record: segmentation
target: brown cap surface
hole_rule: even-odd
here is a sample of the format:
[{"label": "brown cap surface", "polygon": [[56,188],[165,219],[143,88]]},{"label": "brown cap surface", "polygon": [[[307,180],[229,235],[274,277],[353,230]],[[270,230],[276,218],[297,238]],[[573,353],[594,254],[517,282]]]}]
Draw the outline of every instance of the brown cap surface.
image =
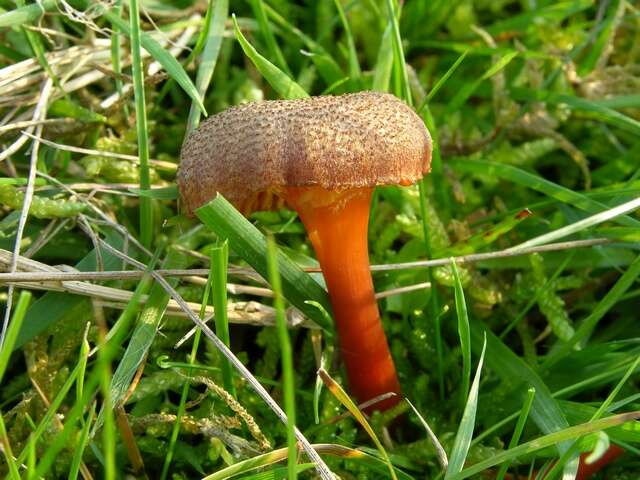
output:
[{"label": "brown cap surface", "polygon": [[295,100],[285,100],[250,103],[231,108],[209,118],[190,134],[182,147],[178,183],[184,205],[189,213],[210,200],[219,192],[244,213],[256,208],[268,209],[280,207],[283,201],[279,197],[286,187],[320,186],[328,190],[343,191],[348,189],[401,183],[407,185],[415,182],[430,170],[431,152],[431,138],[421,119],[408,106],[392,95],[372,92],[362,92],[337,96],[321,96]]}]

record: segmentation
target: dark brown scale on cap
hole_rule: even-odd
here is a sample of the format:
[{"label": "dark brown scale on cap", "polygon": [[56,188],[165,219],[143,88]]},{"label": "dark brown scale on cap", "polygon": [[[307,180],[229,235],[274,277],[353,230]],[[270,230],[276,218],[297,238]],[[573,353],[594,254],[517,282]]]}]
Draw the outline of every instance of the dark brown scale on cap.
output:
[{"label": "dark brown scale on cap", "polygon": [[363,92],[338,96],[322,96],[296,100],[267,101],[234,107],[211,117],[189,136],[182,147],[178,184],[188,214],[210,200],[219,192],[244,213],[279,208],[283,202],[279,197],[286,187],[320,186],[328,190],[336,191],[380,185],[414,183],[430,170],[431,152],[431,138],[421,119],[408,106],[392,95],[372,92]]}]

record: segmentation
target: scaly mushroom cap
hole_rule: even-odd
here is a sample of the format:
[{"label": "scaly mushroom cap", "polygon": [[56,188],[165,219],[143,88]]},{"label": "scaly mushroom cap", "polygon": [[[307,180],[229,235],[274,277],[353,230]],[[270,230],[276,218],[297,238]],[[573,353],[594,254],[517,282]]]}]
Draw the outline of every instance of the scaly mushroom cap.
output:
[{"label": "scaly mushroom cap", "polygon": [[411,185],[430,170],[431,152],[431,138],[421,119],[408,106],[392,95],[372,92],[363,92],[338,96],[321,96],[295,100],[266,101],[241,105],[212,116],[187,138],[182,148],[178,184],[186,210],[190,213],[213,198],[218,191],[246,215],[255,210],[278,209],[284,202],[283,194],[288,187],[318,186],[330,191],[341,192],[350,189],[392,184]]}]

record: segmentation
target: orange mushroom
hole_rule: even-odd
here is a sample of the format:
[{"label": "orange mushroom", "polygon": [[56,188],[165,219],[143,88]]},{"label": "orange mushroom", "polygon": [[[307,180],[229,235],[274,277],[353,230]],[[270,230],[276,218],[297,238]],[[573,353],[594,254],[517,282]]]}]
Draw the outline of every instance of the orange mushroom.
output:
[{"label": "orange mushroom", "polygon": [[[333,308],[343,360],[346,366],[350,388],[359,402],[364,402],[388,392],[400,393],[400,385],[379,316],[369,266],[367,234],[371,194],[377,185],[411,185],[430,170],[431,138],[421,119],[405,104],[392,95],[371,92],[337,96],[324,96],[305,99],[252,103],[231,108],[208,119],[188,137],[182,149],[178,183],[185,207],[190,212],[212,199],[219,191],[245,215],[257,210],[278,209],[285,204],[297,211],[306,229],[321,266]],[[374,408],[387,409],[400,399],[396,396],[377,404]]]}]

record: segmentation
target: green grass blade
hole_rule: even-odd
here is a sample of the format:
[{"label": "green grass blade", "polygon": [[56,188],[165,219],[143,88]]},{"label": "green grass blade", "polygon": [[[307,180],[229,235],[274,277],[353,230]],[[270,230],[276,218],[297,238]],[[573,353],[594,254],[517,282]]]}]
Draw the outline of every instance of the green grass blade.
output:
[{"label": "green grass blade", "polygon": [[[198,106],[203,114],[206,115],[206,110],[195,86],[188,76],[181,64],[167,51],[151,37],[143,32],[140,32],[140,45],[157,61],[161,64],[169,76],[180,85],[185,92]],[[123,20],[114,12],[110,10],[104,10],[103,15],[122,32],[131,36],[131,30],[128,24]]]},{"label": "green grass blade", "polygon": [[32,298],[32,294],[28,291],[22,291],[20,295],[7,330],[4,343],[0,347],[0,385],[2,381],[17,339],[27,312],[28,307]]},{"label": "green grass blade", "polygon": [[[568,427],[568,423],[557,401],[553,398],[549,389],[536,372],[490,331],[477,322],[472,322],[471,329],[472,346],[479,350],[485,334],[487,339],[487,366],[518,394],[524,395],[523,387],[529,388],[533,387],[537,392],[531,408],[531,417],[543,433],[556,432]],[[563,444],[558,446],[562,453],[568,449],[569,445]]]},{"label": "green grass blade", "polygon": [[516,31],[523,32],[530,28],[543,22],[548,22],[549,28],[552,28],[550,22],[559,23],[570,16],[592,7],[594,3],[590,0],[567,0],[569,1],[552,2],[546,6],[535,8],[518,15],[514,15],[504,20],[499,20],[485,29],[492,35],[496,35],[502,32],[511,31]]},{"label": "green grass blade", "polygon": [[[151,289],[149,296],[141,313],[135,330],[132,335],[126,350],[113,375],[110,388],[113,405],[118,405],[126,393],[138,367],[144,359],[157,333],[160,320],[163,316],[169,300],[169,296],[161,286],[155,283]],[[174,249],[169,249],[167,257],[163,263],[163,268],[181,268],[185,265],[183,255]],[[96,424],[101,425],[102,412]],[[175,282],[175,279],[169,281]]]},{"label": "green grass blade", "polygon": [[[80,371],[80,367],[78,364],[67,376],[64,383],[51,401],[49,406],[45,414],[40,421],[37,426],[31,434],[31,438],[33,442],[37,443],[42,436],[50,427],[54,416],[58,415],[58,412],[66,396],[73,386],[77,378]],[[27,457],[28,453],[28,447],[25,447],[18,457],[17,462],[21,465]],[[85,395],[87,395],[87,389],[91,389],[93,387],[87,385],[85,388]]]},{"label": "green grass blade", "polygon": [[461,405],[465,405],[467,397],[470,394],[469,389],[471,370],[471,348],[469,322],[467,309],[464,292],[456,262],[451,258],[451,266],[454,278],[454,290],[457,320],[458,332],[460,340],[463,364],[461,398]]},{"label": "green grass blade", "polygon": [[425,98],[422,103],[417,109],[418,114],[420,114],[424,108],[433,98],[439,91],[462,63],[467,56],[470,50],[465,50],[445,73],[444,75],[440,77],[436,83],[429,92]]},{"label": "green grass blade", "polygon": [[18,466],[13,456],[13,454],[3,417],[2,412],[0,412],[0,440],[2,444],[2,451],[4,455],[9,472],[8,478],[12,480],[20,480],[21,478],[18,468]]},{"label": "green grass blade", "polygon": [[334,4],[339,16],[342,25],[344,29],[347,42],[348,53],[349,75],[350,79],[355,83],[355,89],[359,89],[360,85],[361,71],[354,40],[350,25],[346,16],[341,0],[334,0]]},{"label": "green grass blade", "polygon": [[481,373],[487,344],[485,336],[480,357],[474,378],[463,414],[449,459],[449,463],[445,475],[445,480],[450,480],[453,475],[462,471],[469,449],[472,439],[475,421]]},{"label": "green grass blade", "polygon": [[630,377],[636,370],[640,362],[640,356],[637,356],[635,361],[631,364],[623,376],[620,380],[612,390],[607,397],[601,404],[593,415],[590,420],[591,421],[601,418],[602,416],[608,409],[611,404],[615,399],[622,388]]},{"label": "green grass blade", "polygon": [[284,408],[287,418],[288,472],[287,476],[288,480],[294,480],[298,477],[296,467],[297,461],[297,442],[295,434],[296,413],[295,402],[295,382],[293,362],[293,354],[285,317],[285,308],[280,275],[278,269],[277,247],[272,237],[268,237],[267,244],[267,265],[269,282],[274,293],[274,305],[276,312],[276,326],[279,342],[282,367]]},{"label": "green grass blade", "polygon": [[[288,450],[286,447],[240,461],[219,470],[203,478],[203,480],[224,480],[255,469],[265,467],[281,461],[287,458]],[[327,444],[314,444],[313,446],[318,453],[334,455],[345,459],[370,460],[377,462],[381,462],[381,460],[362,451],[339,445]]]},{"label": "green grass blade", "polygon": [[96,408],[95,403],[92,403],[91,409],[87,417],[84,422],[84,426],[80,432],[77,443],[74,449],[73,456],[69,470],[68,480],[73,480],[77,479],[84,452],[89,441],[89,436],[92,422],[95,416]]},{"label": "green grass blade", "polygon": [[[197,210],[196,214],[201,221],[221,238],[228,238],[230,248],[256,270],[264,278],[268,278],[268,271],[266,261],[267,243],[263,234],[225,199],[219,194],[215,199]],[[306,273],[279,250],[278,255],[278,267],[282,280],[284,297],[306,316],[325,329],[326,333],[332,335],[332,328],[327,323],[321,311],[312,305],[305,302],[311,299],[319,303],[326,311],[331,312],[330,304],[327,293],[311,276]]]},{"label": "green grass blade", "polygon": [[482,82],[492,77],[506,67],[518,54],[518,52],[509,52],[500,58],[484,72],[484,74],[474,81],[465,83],[454,97],[447,105],[445,113],[447,115],[457,111],[464,105],[471,95],[475,92]]},{"label": "green grass blade", "polygon": [[261,55],[257,51],[246,39],[240,30],[235,15],[232,15],[235,33],[236,37],[242,48],[245,54],[252,62],[265,79],[281,97],[286,99],[305,98],[309,96],[305,90],[290,77],[276,66]]},{"label": "green grass blade", "polygon": [[[160,478],[164,480],[167,478],[173,458],[178,437],[180,431],[181,419],[184,415],[186,411],[186,403],[190,387],[190,383],[186,381],[183,386],[176,416],[169,441],[169,447],[166,454]],[[201,308],[199,314],[199,319],[204,319],[207,306],[209,302],[209,293],[211,290],[213,279],[213,257],[211,261],[212,268],[210,268],[201,303]],[[198,328],[195,333],[192,347],[188,362],[188,366],[194,365],[195,363],[202,332]],[[186,372],[189,376],[193,370],[189,367]],[[161,358],[157,358],[157,364],[161,364]],[[168,368],[168,366],[163,366],[160,368]]]},{"label": "green grass blade", "polygon": [[261,0],[249,0],[253,12],[257,22],[259,31],[263,37],[270,56],[274,61],[275,65],[288,75],[292,76],[291,71],[280,48],[279,47],[269,21],[266,14],[264,2]]},{"label": "green grass blade", "polygon": [[590,315],[581,322],[573,337],[548,355],[543,363],[543,368],[549,368],[555,364],[571,352],[575,346],[583,342],[591,335],[595,328],[609,310],[615,306],[621,298],[636,281],[640,273],[640,255],[632,263],[624,273],[596,306]]},{"label": "green grass blade", "polygon": [[554,432],[530,441],[508,450],[494,455],[490,458],[477,463],[455,475],[451,476],[449,480],[462,480],[470,477],[502,463],[508,460],[513,460],[517,458],[563,442],[571,441],[576,438],[590,433],[608,429],[618,425],[622,425],[635,419],[640,418],[640,412],[632,412],[608,417],[602,419],[566,428],[560,431]]},{"label": "green grass blade", "polygon": [[389,88],[394,58],[393,49],[393,27],[390,21],[385,29],[381,41],[380,47],[378,51],[378,55],[374,69],[374,74],[371,88],[373,91],[388,92]]},{"label": "green grass blade", "polygon": [[[45,476],[45,472],[49,472],[59,453],[66,446],[71,437],[76,431],[76,424],[81,417],[82,413],[90,402],[91,397],[94,395],[96,387],[98,386],[100,373],[99,369],[94,369],[87,382],[83,398],[81,402],[76,402],[72,408],[65,413],[65,419],[64,428],[56,434],[48,446],[44,453],[39,456],[37,465],[35,471],[36,478],[40,478]],[[109,362],[111,358],[109,353],[106,358]]]},{"label": "green grass blade", "polygon": [[[525,426],[535,395],[535,388],[528,388],[527,397],[521,410],[508,447],[510,449],[514,448],[518,444]],[[511,461],[505,461],[501,466],[496,476],[496,480],[503,480],[506,473],[510,465]]]},{"label": "green grass blade", "polygon": [[[469,173],[495,176],[519,185],[532,189],[557,200],[593,214],[606,210],[610,207],[572,190],[561,186],[536,175],[512,166],[493,162],[463,159],[452,159],[449,163],[454,169]],[[623,225],[637,228],[640,227],[640,221],[628,216],[622,216],[613,220]]]},{"label": "green grass blade", "polygon": [[[120,43],[122,35],[117,25],[113,24],[112,27],[113,33],[111,36],[111,47],[110,51],[111,55],[111,62],[114,74],[116,75],[114,80],[116,89],[121,98],[123,95],[123,84],[121,76],[122,72],[122,64],[121,59],[122,51]],[[113,9],[113,14],[120,18],[122,15],[122,0],[116,0]],[[129,111],[128,105],[124,103],[123,108],[126,117],[128,117]]]},{"label": "green grass blade", "polygon": [[[225,239],[221,244],[213,248],[211,253],[212,297],[215,315],[216,334],[227,347],[230,347],[229,325],[227,311],[227,277],[228,255],[228,243]],[[221,367],[224,387],[232,396],[236,396],[233,371],[231,366],[227,359],[223,357]]]},{"label": "green grass blade", "polygon": [[345,75],[341,68],[334,59],[322,46],[289,22],[275,10],[267,4],[262,4],[269,17],[282,31],[294,38],[296,38],[303,42],[309,50],[308,54],[316,67],[320,75],[327,85],[332,85],[344,78]]},{"label": "green grass blade", "polygon": [[[223,38],[225,23],[228,17],[228,0],[216,0],[213,12],[209,17],[208,34],[196,76],[196,87],[199,98],[204,98],[214,72]],[[197,102],[192,102],[187,122],[186,134],[187,134],[197,127],[199,123],[201,112]]]},{"label": "green grass blade", "polygon": [[418,418],[427,433],[428,437],[436,451],[437,456],[442,468],[446,471],[448,464],[448,458],[446,452],[435,434],[432,430],[427,422],[423,416],[411,402],[406,398],[405,399],[406,403],[408,404]]},{"label": "green grass blade", "polygon": [[615,34],[616,23],[619,19],[619,15],[623,13],[625,8],[625,1],[616,0],[618,1],[609,2],[606,16],[598,26],[599,32],[588,53],[579,65],[577,69],[577,74],[582,78],[588,75],[596,66],[603,53],[606,49],[613,41],[611,37]]},{"label": "green grass blade", "polygon": [[413,106],[413,102],[410,88],[406,62],[404,54],[398,20],[398,15],[396,11],[397,6],[394,6],[394,0],[386,0],[387,13],[389,22],[392,26],[392,35],[394,58],[394,63],[396,75],[400,77],[400,90],[395,93],[400,97],[403,98],[408,105]]},{"label": "green grass blade", "polygon": [[[149,145],[145,93],[143,74],[143,65],[141,55],[141,39],[138,0],[130,0],[129,4],[130,24],[130,34],[133,84],[135,99],[136,127],[138,146],[140,185],[140,190],[148,190],[150,186],[149,157]],[[152,200],[147,197],[139,197],[140,231],[140,241],[146,248],[150,248],[153,234],[153,207]]]},{"label": "green grass blade", "polygon": [[544,102],[554,105],[564,104],[576,110],[592,114],[597,119],[607,124],[612,125],[636,135],[640,134],[640,121],[623,114],[609,107],[603,102],[598,102],[587,99],[565,94],[556,93],[545,90],[513,89],[511,93],[514,99],[522,99]]},{"label": "green grass blade", "polygon": [[0,28],[15,27],[19,26],[25,23],[31,22],[38,19],[47,11],[54,9],[56,5],[56,0],[43,0],[43,1],[35,3],[0,14]]}]

